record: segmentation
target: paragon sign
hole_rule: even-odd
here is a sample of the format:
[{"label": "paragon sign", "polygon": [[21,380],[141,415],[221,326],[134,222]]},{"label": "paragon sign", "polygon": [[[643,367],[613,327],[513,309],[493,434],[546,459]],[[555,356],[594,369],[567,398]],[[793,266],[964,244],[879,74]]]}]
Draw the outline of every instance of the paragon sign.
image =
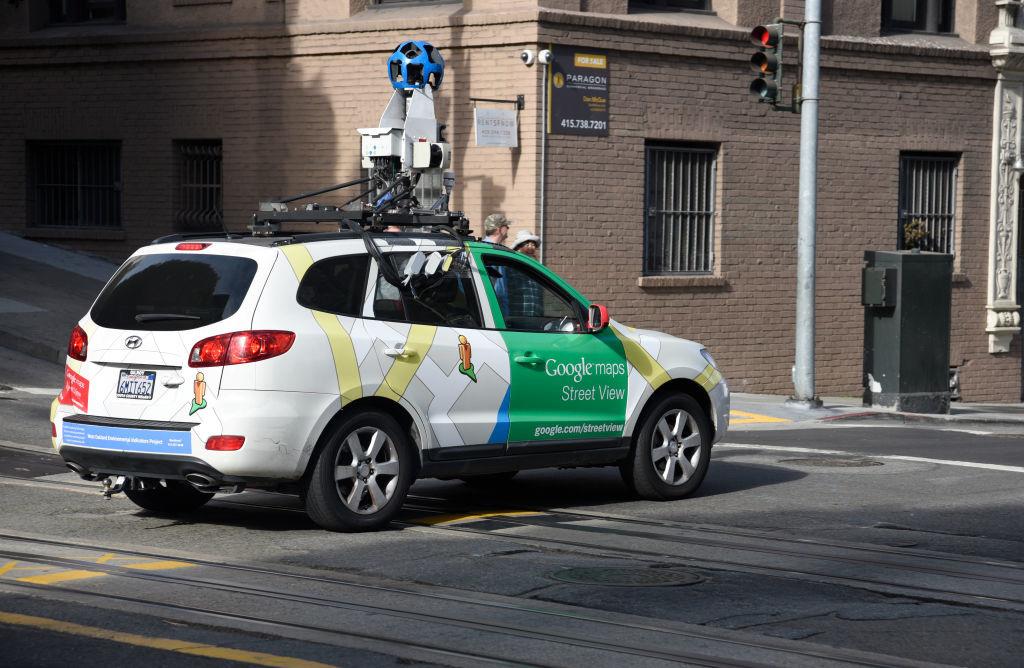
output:
[{"label": "paragon sign", "polygon": [[554,46],[553,51],[553,63],[548,69],[548,88],[550,101],[548,123],[548,133],[593,136],[607,136],[609,113],[609,71],[607,54],[588,49],[563,46]]}]

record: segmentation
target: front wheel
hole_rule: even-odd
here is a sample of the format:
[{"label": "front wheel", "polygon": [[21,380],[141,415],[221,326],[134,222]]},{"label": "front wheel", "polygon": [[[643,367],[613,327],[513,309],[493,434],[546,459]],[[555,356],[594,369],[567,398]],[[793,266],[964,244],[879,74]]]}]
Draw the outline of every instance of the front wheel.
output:
[{"label": "front wheel", "polygon": [[360,531],[377,529],[387,524],[399,511],[411,484],[414,473],[413,448],[407,435],[394,418],[384,412],[366,411],[350,416],[337,427],[320,453],[306,490],[306,510],[311,519],[325,529],[336,531]]},{"label": "front wheel", "polygon": [[213,498],[214,494],[199,491],[189,483],[177,480],[164,480],[145,478],[129,480],[124,489],[124,493],[132,502],[144,509],[158,514],[173,514],[184,513],[196,510]]},{"label": "front wheel", "polygon": [[620,472],[628,487],[642,498],[653,500],[666,500],[683,498],[691,494],[699,487],[705,476],[709,465],[711,442],[711,427],[709,418],[695,399],[687,394],[678,394],[665,397],[648,414],[636,438],[629,456],[620,466]]}]

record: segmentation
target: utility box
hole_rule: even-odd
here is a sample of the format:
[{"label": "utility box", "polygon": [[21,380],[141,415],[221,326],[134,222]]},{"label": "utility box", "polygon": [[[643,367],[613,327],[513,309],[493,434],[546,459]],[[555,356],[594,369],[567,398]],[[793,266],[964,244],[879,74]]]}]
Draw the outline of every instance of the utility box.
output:
[{"label": "utility box", "polygon": [[862,303],[865,308],[864,343],[864,406],[885,406],[901,411],[924,413],[948,413],[950,404],[949,365],[952,265],[953,255],[908,251],[865,251],[862,279]]}]

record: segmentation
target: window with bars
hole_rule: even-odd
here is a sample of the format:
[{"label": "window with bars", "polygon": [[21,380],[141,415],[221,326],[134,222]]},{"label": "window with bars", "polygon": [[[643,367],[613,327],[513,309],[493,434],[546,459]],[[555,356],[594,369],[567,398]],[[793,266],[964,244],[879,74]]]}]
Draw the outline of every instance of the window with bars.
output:
[{"label": "window with bars", "polygon": [[119,141],[82,141],[70,142],[30,141],[26,144],[28,187],[27,218],[29,227],[117,228],[121,226],[121,146]]},{"label": "window with bars", "polygon": [[901,32],[951,33],[953,29],[954,0],[883,0],[882,6],[884,31],[892,33]]},{"label": "window with bars", "polygon": [[49,12],[47,23],[57,25],[95,23],[109,23],[124,22],[126,15],[125,0],[49,0],[48,6]]},{"label": "window with bars", "polygon": [[680,274],[709,274],[714,268],[713,250],[715,211],[715,186],[717,149],[707,147],[648,144],[646,148],[646,200],[644,230],[645,247],[644,260],[644,274],[649,275]]},{"label": "window with bars", "polygon": [[905,153],[901,155],[899,201],[899,249],[921,248],[921,250],[948,253],[954,253],[956,192],[959,157],[954,155]]},{"label": "window with bars", "polygon": [[222,174],[222,140],[176,140],[174,144],[177,166],[175,210],[175,221],[178,229],[185,231],[199,231],[222,230],[224,224]]}]

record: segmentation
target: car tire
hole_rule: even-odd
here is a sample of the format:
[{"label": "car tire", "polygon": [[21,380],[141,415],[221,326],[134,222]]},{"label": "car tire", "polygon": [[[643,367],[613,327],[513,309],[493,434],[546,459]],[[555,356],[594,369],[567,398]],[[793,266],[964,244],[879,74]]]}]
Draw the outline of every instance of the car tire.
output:
[{"label": "car tire", "polygon": [[635,439],[629,456],[619,465],[623,480],[636,495],[648,500],[669,500],[683,498],[693,493],[701,484],[709,466],[711,443],[711,424],[707,415],[695,399],[689,395],[680,393],[668,396],[660,400],[647,414]]},{"label": "car tire", "polygon": [[518,473],[518,471],[506,471],[506,472],[472,475],[460,476],[459,479],[466,485],[477,488],[484,488],[493,485],[500,485],[511,481]]},{"label": "car tire", "polygon": [[176,480],[164,480],[143,478],[129,481],[124,488],[124,492],[131,501],[143,509],[160,514],[174,514],[190,512],[196,510],[213,498],[214,494],[200,491],[187,482]]},{"label": "car tire", "polygon": [[392,416],[378,411],[362,411],[346,418],[337,426],[320,452],[308,482],[305,497],[307,514],[317,524],[326,530],[347,532],[379,529],[389,523],[400,510],[415,475],[414,450],[406,433]]}]

